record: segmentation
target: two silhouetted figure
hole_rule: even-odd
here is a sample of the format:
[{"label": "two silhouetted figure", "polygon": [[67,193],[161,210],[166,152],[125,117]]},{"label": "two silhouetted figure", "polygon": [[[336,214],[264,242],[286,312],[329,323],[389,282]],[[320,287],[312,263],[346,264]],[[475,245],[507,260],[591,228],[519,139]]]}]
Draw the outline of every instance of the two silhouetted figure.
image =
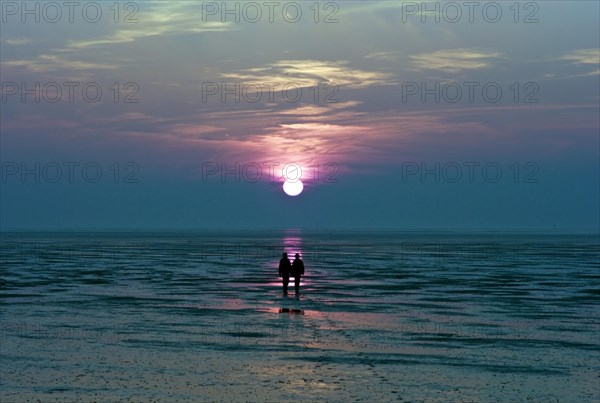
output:
[{"label": "two silhouetted figure", "polygon": [[288,287],[290,276],[294,277],[295,287],[295,291],[297,295],[299,292],[300,280],[302,275],[304,275],[304,266],[303,262],[300,258],[300,254],[296,253],[293,263],[290,263],[287,253],[283,253],[282,258],[279,263],[279,273],[282,278],[283,284],[283,292],[287,295],[288,291]]}]

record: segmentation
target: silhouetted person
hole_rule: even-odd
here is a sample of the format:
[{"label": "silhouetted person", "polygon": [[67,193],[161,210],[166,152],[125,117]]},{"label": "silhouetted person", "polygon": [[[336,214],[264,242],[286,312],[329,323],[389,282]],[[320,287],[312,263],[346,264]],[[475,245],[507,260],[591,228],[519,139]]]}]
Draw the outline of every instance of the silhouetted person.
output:
[{"label": "silhouetted person", "polygon": [[291,263],[287,256],[287,253],[283,253],[282,258],[279,263],[279,274],[282,278],[283,284],[283,288],[284,294],[288,294],[288,287],[290,274],[292,267]]},{"label": "silhouetted person", "polygon": [[304,275],[304,266],[303,262],[300,258],[300,254],[296,253],[295,258],[292,264],[291,273],[291,274],[294,278],[295,282],[295,291],[297,295],[299,292],[300,280],[302,275]]}]

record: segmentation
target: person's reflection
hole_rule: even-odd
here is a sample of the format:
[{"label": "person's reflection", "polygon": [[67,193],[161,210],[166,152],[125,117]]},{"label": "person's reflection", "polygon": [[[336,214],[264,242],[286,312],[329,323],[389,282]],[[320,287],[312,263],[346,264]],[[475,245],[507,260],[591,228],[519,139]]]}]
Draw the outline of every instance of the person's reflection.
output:
[{"label": "person's reflection", "polygon": [[279,309],[279,313],[283,313],[296,314],[304,315],[305,314],[304,310],[299,309],[281,308]]}]

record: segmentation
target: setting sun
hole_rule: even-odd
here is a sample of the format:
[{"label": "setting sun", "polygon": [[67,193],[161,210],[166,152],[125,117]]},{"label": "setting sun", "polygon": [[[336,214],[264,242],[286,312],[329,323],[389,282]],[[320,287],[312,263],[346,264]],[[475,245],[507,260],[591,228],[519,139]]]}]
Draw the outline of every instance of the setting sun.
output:
[{"label": "setting sun", "polygon": [[283,185],[283,189],[286,194],[290,196],[296,196],[300,194],[303,190],[303,183],[299,180],[293,182],[289,181],[285,181]]}]

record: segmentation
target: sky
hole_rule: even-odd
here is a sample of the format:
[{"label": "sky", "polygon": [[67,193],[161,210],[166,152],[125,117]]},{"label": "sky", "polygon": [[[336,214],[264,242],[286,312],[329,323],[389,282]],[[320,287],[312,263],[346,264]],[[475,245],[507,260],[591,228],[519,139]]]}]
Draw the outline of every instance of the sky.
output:
[{"label": "sky", "polygon": [[[600,176],[600,60],[599,3],[594,1],[480,2],[405,2],[401,1],[205,2],[201,1],[79,2],[74,7],[61,2],[1,2],[0,34],[1,109],[0,114],[0,229],[382,229],[387,230],[600,231]],[[284,182],[304,184],[302,193],[291,197],[282,190]]]}]

